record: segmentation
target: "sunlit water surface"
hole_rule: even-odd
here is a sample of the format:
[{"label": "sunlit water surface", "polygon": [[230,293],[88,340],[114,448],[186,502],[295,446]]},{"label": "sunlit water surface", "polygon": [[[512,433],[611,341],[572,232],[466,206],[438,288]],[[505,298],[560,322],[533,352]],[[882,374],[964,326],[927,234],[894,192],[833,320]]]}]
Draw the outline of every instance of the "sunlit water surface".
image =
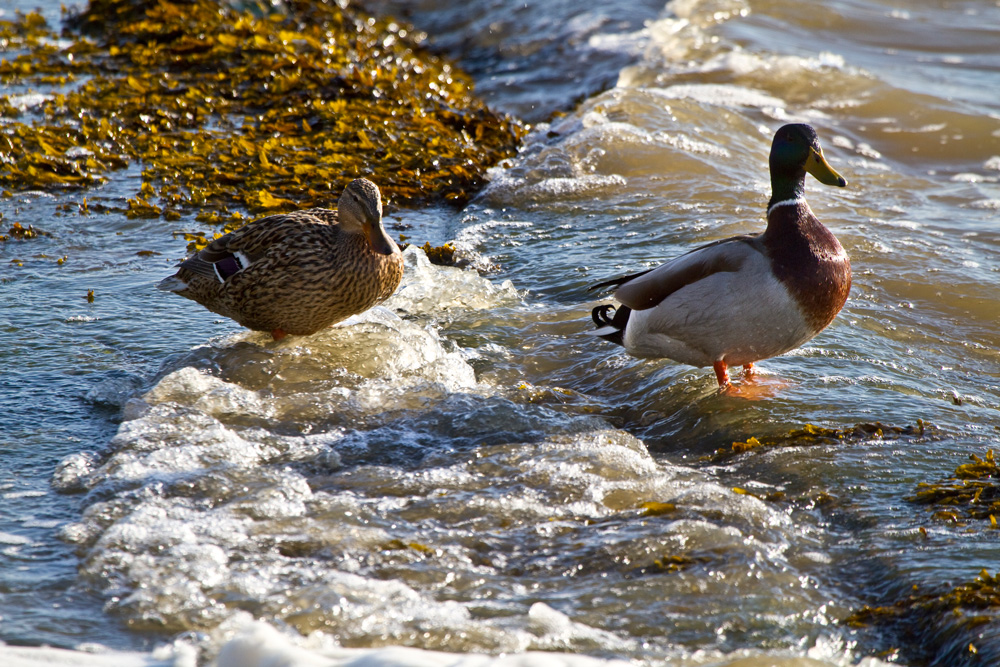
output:
[{"label": "sunlit water surface", "polygon": [[[371,5],[409,20],[473,73],[490,104],[534,123],[521,156],[494,170],[489,187],[464,210],[390,211],[389,231],[436,243],[452,240],[490,272],[437,267],[410,249],[403,288],[382,307],[315,336],[274,342],[152,287],[184,253],[184,242],[163,222],[57,212],[84,194],[19,193],[0,201],[5,223],[32,224],[53,236],[0,246],[3,412],[0,416],[0,639],[13,645],[116,649],[118,664],[181,663],[195,654],[234,666],[291,654],[293,664],[341,664],[366,654],[347,651],[395,645],[476,655],[552,651],[656,665],[727,665],[990,664],[1000,661],[1000,619],[973,626],[944,618],[912,632],[848,627],[841,621],[863,605],[889,604],[914,590],[944,590],[999,565],[996,531],[949,526],[906,500],[920,481],[936,481],[997,442],[1000,395],[1000,230],[1000,9],[994,2],[742,2],[727,0],[605,3],[387,2]],[[802,349],[758,365],[772,394],[760,400],[718,394],[710,370],[628,358],[619,348],[587,336],[592,282],[647,267],[705,242],[761,228],[768,193],[767,154],[773,130],[791,120],[814,124],[832,165],[850,181],[844,190],[807,182],[808,201],[851,254],[855,278],[850,300],[832,326]],[[701,458],[736,440],[779,434],[809,423],[834,428],[875,421],[903,427],[927,423],[926,435],[777,449],[711,465]],[[86,196],[120,206],[137,188],[137,168]],[[41,7],[58,21],[57,3],[15,0],[16,7]],[[10,647],[7,660],[31,658]],[[777,490],[785,501],[759,500]]]}]

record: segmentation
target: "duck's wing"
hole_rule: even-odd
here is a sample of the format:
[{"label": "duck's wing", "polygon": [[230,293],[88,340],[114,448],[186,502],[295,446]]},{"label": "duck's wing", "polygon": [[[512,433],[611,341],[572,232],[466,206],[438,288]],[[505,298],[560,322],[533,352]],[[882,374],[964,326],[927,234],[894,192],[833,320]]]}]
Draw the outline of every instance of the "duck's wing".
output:
[{"label": "duck's wing", "polygon": [[755,236],[745,235],[721,240],[702,246],[648,271],[605,282],[604,286],[619,285],[614,295],[618,301],[634,310],[643,310],[655,307],[670,295],[684,287],[719,272],[738,272],[751,254],[759,253]]},{"label": "duck's wing", "polygon": [[648,269],[645,271],[639,272],[611,279],[592,285],[587,288],[587,291],[593,291],[612,286],[617,287],[631,280],[647,274],[655,269]]},{"label": "duck's wing", "polygon": [[270,248],[283,243],[294,243],[294,236],[305,226],[320,224],[336,225],[338,212],[325,209],[311,209],[263,218],[212,241],[204,248],[180,264],[179,268],[204,277],[223,282],[262,258]]}]

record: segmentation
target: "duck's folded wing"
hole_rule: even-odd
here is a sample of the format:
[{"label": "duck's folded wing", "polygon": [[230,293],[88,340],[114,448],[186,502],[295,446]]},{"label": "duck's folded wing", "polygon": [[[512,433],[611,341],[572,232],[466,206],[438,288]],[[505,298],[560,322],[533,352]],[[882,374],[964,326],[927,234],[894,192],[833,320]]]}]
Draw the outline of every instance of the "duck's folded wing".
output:
[{"label": "duck's folded wing", "polygon": [[264,255],[270,247],[282,242],[291,234],[310,222],[304,214],[310,212],[297,212],[291,214],[272,216],[254,222],[212,241],[203,249],[180,264],[180,268],[205,277],[223,282],[233,275],[245,269]]},{"label": "duck's folded wing", "polygon": [[739,236],[715,242],[691,251],[621,284],[614,294],[615,298],[624,305],[634,310],[644,310],[654,307],[675,292],[688,285],[720,272],[738,272],[751,254],[758,253],[751,236]]},{"label": "duck's folded wing", "polygon": [[592,285],[587,288],[587,291],[593,291],[604,288],[614,286],[616,287],[653,271],[653,269],[648,269],[648,270],[627,275],[608,280]]}]

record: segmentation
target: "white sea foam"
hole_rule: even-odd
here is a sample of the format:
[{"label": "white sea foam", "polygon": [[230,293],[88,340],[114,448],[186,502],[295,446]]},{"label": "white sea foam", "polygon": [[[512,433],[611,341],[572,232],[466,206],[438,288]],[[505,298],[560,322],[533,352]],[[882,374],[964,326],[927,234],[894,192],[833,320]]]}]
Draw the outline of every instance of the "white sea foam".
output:
[{"label": "white sea foam", "polygon": [[29,498],[36,497],[43,497],[47,495],[46,491],[34,490],[26,490],[22,491],[1,493],[0,497],[7,499]]},{"label": "white sea foam", "polygon": [[767,72],[769,76],[780,77],[797,75],[802,72],[814,72],[827,69],[839,70],[847,67],[844,58],[838,54],[826,52],[807,57],[797,56],[751,53],[738,48],[734,48],[708,60],[699,66],[699,71],[706,72],[722,70],[740,76],[745,76],[761,72]]},{"label": "white sea foam", "polygon": [[117,651],[96,647],[91,651],[72,650],[44,647],[31,647],[9,646],[0,644],[0,662],[6,667],[186,667],[195,667],[195,662],[189,651],[183,656],[171,649],[148,653],[127,651]]},{"label": "white sea foam", "polygon": [[[388,646],[370,649],[341,647],[327,635],[319,633],[304,637],[285,632],[265,622],[255,621],[243,613],[227,624],[217,654],[210,664],[216,667],[624,667],[635,662],[613,658],[603,659],[575,653],[530,651],[501,655],[433,651],[400,646]],[[0,645],[0,660],[8,667],[195,667],[197,650],[181,640],[148,653],[110,650],[103,647],[94,647],[88,651]],[[653,663],[665,667],[877,667],[888,667],[889,663],[869,657],[855,663],[842,641],[822,636],[803,655],[785,651],[764,651],[742,650],[727,654],[715,651],[699,651],[696,655]],[[536,628],[543,632],[572,632],[572,627],[545,605],[539,604],[534,608]]]},{"label": "white sea foam", "polygon": [[786,106],[784,101],[765,92],[741,86],[730,84],[678,84],[665,88],[646,88],[647,92],[669,99],[690,99],[706,104],[733,107],[752,107],[761,108]]},{"label": "white sea foam", "polygon": [[731,152],[725,148],[716,144],[698,140],[682,134],[662,133],[658,133],[654,136],[657,142],[658,142],[685,152],[692,153],[698,153],[715,157],[723,158],[727,158],[731,157]]},{"label": "white sea foam", "polygon": [[[780,509],[722,486],[695,470],[655,461],[642,441],[597,417],[548,407],[545,388],[508,387],[480,380],[461,347],[439,333],[450,317],[495,308],[524,309],[523,298],[511,284],[497,285],[472,271],[433,266],[418,249],[407,249],[405,284],[385,305],[318,334],[274,343],[261,334],[243,333],[183,355],[145,394],[126,400],[120,429],[101,453],[82,453],[63,459],[52,480],[55,488],[84,492],[84,515],[60,531],[81,552],[80,581],[105,598],[107,611],[137,628],[173,634],[194,628],[200,660],[241,667],[272,664],[361,665],[538,665],[560,660],[571,667],[608,664],[585,654],[636,656],[650,649],[659,657],[687,652],[670,644],[649,648],[611,623],[628,585],[628,603],[657,618],[668,618],[694,584],[710,609],[736,597],[751,599],[743,615],[750,623],[773,624],[767,604],[752,608],[756,591],[784,589],[783,608],[794,618],[816,617],[824,593],[796,585],[800,575],[788,557],[800,541],[815,550]],[[673,553],[698,571],[690,576],[665,569],[662,558]],[[154,665],[159,657],[127,654],[123,664]],[[568,599],[563,593],[568,581],[583,593]],[[741,576],[752,563],[756,577]]]},{"label": "white sea foam", "polygon": [[627,182],[623,176],[615,174],[581,174],[569,177],[557,176],[538,178],[528,178],[512,174],[509,170],[490,171],[491,181],[481,196],[488,201],[500,205],[508,202],[522,204],[539,201],[562,200],[575,197],[596,196],[604,192],[624,187]]},{"label": "white sea foam", "polygon": [[410,247],[404,252],[405,278],[397,292],[384,304],[385,308],[412,315],[420,315],[447,319],[447,314],[451,309],[474,310],[490,308],[519,302],[521,296],[510,281],[505,281],[498,285],[484,278],[479,277],[475,272],[454,267],[433,266],[420,248]]},{"label": "white sea foam", "polygon": [[1000,199],[981,199],[973,201],[970,205],[973,208],[983,210],[1000,210]]},{"label": "white sea foam", "polygon": [[[467,604],[438,598],[420,585],[422,577],[383,579],[368,561],[394,543],[403,558],[477,577],[478,524],[488,517],[522,524],[547,541],[578,530],[582,519],[605,520],[654,500],[728,516],[724,525],[692,515],[663,523],[653,544],[736,553],[753,562],[762,549],[770,562],[781,562],[785,540],[767,544],[767,531],[787,521],[758,500],[698,480],[694,472],[655,463],[640,440],[591,418],[573,418],[542,410],[527,410],[487,391],[463,413],[451,407],[453,423],[434,426],[445,440],[456,443],[459,432],[472,442],[503,436],[494,443],[477,446],[475,457],[446,458],[444,465],[424,466],[401,477],[391,465],[363,465],[358,483],[329,485],[288,464],[319,461],[319,449],[335,447],[345,456],[379,456],[383,434],[405,452],[405,441],[420,433],[340,430],[331,435],[291,436],[238,424],[249,415],[232,413],[234,403],[251,412],[264,409],[260,396],[187,366],[168,375],[142,399],[149,405],[141,417],[125,422],[109,447],[114,452],[98,466],[67,461],[63,468],[78,468],[82,480],[70,479],[69,485],[111,500],[91,503],[82,520],[62,533],[89,551],[81,573],[117,600],[110,607],[140,624],[218,626],[234,622],[232,605],[238,601],[269,610],[304,633],[324,627],[344,641],[358,642],[372,636],[408,640],[418,627],[464,639],[455,649],[513,652],[580,649],[633,650],[629,640],[574,619],[548,605],[535,604],[522,613],[490,619],[472,615]],[[448,535],[407,524],[406,514],[432,499],[434,521],[452,527]],[[659,551],[627,540],[604,547],[625,559],[651,563]],[[223,645],[219,665],[232,655],[243,655],[260,637]],[[512,555],[499,548],[482,574],[501,566]],[[384,402],[356,409],[371,418]],[[284,549],[314,556],[305,560],[282,556]],[[403,651],[434,663],[436,655]],[[321,555],[330,550],[343,555],[331,561]],[[479,492],[488,478],[495,478],[488,493]],[[538,432],[550,433],[540,442],[530,442]],[[436,552],[431,562],[421,556],[427,549]],[[264,653],[300,650],[269,647]]]}]

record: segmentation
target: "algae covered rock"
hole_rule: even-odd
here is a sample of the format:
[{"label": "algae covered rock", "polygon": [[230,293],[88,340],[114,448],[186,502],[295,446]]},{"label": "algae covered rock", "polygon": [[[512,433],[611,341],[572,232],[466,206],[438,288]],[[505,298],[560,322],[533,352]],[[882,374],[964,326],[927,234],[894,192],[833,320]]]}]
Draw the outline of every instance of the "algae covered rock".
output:
[{"label": "algae covered rock", "polygon": [[24,94],[0,95],[0,110],[9,121],[0,126],[0,188],[7,190],[78,190],[101,183],[115,171],[136,163],[142,170],[142,186],[124,209],[129,216],[175,219],[192,210],[225,211],[219,218],[229,229],[242,225],[245,216],[229,214],[229,208],[255,213],[334,204],[345,183],[362,174],[377,182],[388,201],[403,205],[439,200],[463,202],[482,185],[486,168],[515,152],[523,130],[515,120],[492,112],[472,94],[471,81],[449,63],[422,50],[409,28],[327,0],[289,0],[276,4],[253,0],[232,4],[219,0],[92,0],[84,10],[69,18],[60,41],[34,12],[0,24],[0,80],[8,91],[42,91],[26,104]]}]

